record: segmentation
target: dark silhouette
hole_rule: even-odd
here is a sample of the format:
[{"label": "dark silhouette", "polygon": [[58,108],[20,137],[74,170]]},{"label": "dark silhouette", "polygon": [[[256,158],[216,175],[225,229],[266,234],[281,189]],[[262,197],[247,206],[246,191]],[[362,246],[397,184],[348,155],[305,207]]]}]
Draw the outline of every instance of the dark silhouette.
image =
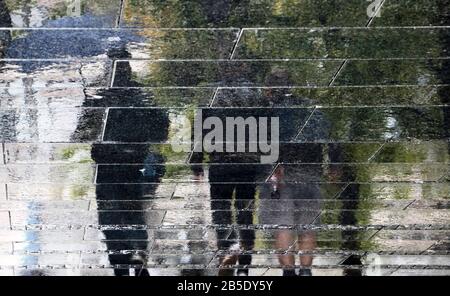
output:
[{"label": "dark silhouette", "polygon": [[[96,193],[99,218],[99,225],[114,228],[104,230],[105,240],[111,265],[115,267],[115,274],[119,276],[130,275],[130,271],[127,266],[135,266],[135,275],[141,276],[150,275],[144,267],[147,262],[149,242],[147,230],[132,229],[128,230],[120,229],[120,227],[133,225],[142,226],[148,225],[148,218],[145,214],[145,201],[153,196],[160,180],[164,173],[164,167],[158,164],[165,162],[162,156],[156,153],[149,152],[149,145],[145,142],[161,142],[166,140],[168,131],[168,117],[164,110],[152,109],[149,114],[145,110],[117,109],[109,113],[106,123],[104,139],[117,142],[130,142],[138,144],[109,144],[97,143],[92,145],[92,159],[98,164]],[[117,106],[121,101],[126,99],[127,103],[137,107],[146,105],[142,102],[148,99],[137,89],[129,89],[123,92],[103,90],[98,93],[100,100],[86,100],[84,106],[88,107],[107,106]],[[117,79],[126,80],[131,85],[131,70],[128,63],[119,63],[117,70]],[[109,57],[118,59],[130,57],[125,49],[116,49],[109,52]],[[83,130],[89,130],[91,117],[85,113],[85,117],[80,119],[80,125]],[[126,210],[121,201],[133,202],[133,211]],[[158,129],[154,129],[156,120],[158,124]]]}]

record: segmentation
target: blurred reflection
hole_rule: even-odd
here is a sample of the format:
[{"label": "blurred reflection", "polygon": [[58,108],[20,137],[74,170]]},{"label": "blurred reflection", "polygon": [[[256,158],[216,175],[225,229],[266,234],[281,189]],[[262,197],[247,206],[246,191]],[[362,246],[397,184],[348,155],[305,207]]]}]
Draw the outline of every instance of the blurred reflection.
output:
[{"label": "blurred reflection", "polygon": [[[256,187],[255,182],[259,169],[255,166],[248,166],[244,167],[240,166],[226,165],[221,166],[217,165],[209,167],[210,195],[211,201],[212,221],[216,228],[216,232],[217,246],[219,251],[225,251],[227,255],[221,256],[218,263],[224,268],[219,271],[219,275],[224,276],[229,275],[233,275],[234,271],[228,267],[237,264],[244,267],[237,271],[237,275],[248,275],[248,268],[244,268],[252,263],[252,256],[248,254],[240,254],[241,251],[248,252],[253,249],[255,236],[254,230],[240,228],[239,231],[231,230],[231,232],[226,228],[234,224],[233,209],[236,214],[235,220],[237,225],[243,227],[248,226],[253,224],[253,212],[249,207],[254,199]],[[216,155],[212,157],[212,162],[224,163],[224,156]],[[202,179],[204,173],[200,166],[194,172],[198,179]],[[249,156],[243,155],[238,156],[240,161],[246,162]],[[192,161],[200,160],[201,154],[194,154]],[[225,226],[223,230],[220,225]]]},{"label": "blurred reflection", "polygon": [[[261,178],[265,179],[270,176],[270,171],[265,171],[259,163],[260,159],[259,153],[239,152],[212,152],[207,157],[201,153],[193,153],[191,163],[201,163],[205,160],[210,163],[222,165],[211,165],[208,170],[209,174],[211,205],[213,224],[226,226],[237,225],[238,231],[233,228],[230,234],[228,230],[216,229],[216,236],[218,249],[226,254],[219,258],[220,271],[218,275],[248,275],[249,271],[247,267],[252,263],[252,253],[255,243],[255,231],[248,228],[256,218],[254,205],[257,189],[256,181]],[[224,123],[229,118],[235,118],[240,117],[245,118],[278,117],[280,122],[279,141],[291,141],[297,134],[299,129],[309,114],[309,109],[273,109],[269,108],[239,109],[210,108],[203,110],[203,119],[210,117],[219,117]],[[268,84],[278,82],[282,83],[291,81],[290,76],[285,70],[273,69],[265,80]],[[311,250],[315,241],[313,233],[305,233],[301,235],[300,248]],[[279,98],[273,95],[269,89],[266,100],[259,102],[258,107],[269,106]],[[288,185],[282,191],[283,199],[292,199],[295,194]],[[304,206],[301,202],[293,203],[289,210],[292,211],[301,210]],[[288,236],[281,232],[279,238],[280,245],[288,243]],[[313,219],[307,222],[293,218],[286,223],[293,226],[297,222],[306,222],[300,224],[309,224]],[[200,180],[204,173],[200,166],[193,172]],[[246,146],[250,138],[249,133],[258,133],[254,130],[247,130],[245,134]],[[311,266],[311,258],[305,257],[301,259],[305,266]],[[278,178],[275,185],[284,182],[283,178]],[[239,268],[235,271],[231,267],[238,263]],[[256,164],[252,165],[238,166],[239,163]],[[278,224],[278,221],[268,221],[268,224]],[[319,193],[315,191],[312,198],[318,197]],[[270,142],[272,138],[269,132],[268,137]],[[287,216],[297,214],[289,212]],[[276,172],[281,177],[281,170]],[[273,216],[280,215],[280,211]]]},{"label": "blurred reflection", "polygon": [[[443,84],[450,84],[450,60],[446,59],[443,63],[442,71],[439,73],[441,80]],[[444,116],[444,130],[446,131],[445,135],[448,141],[450,140],[450,108],[446,107],[443,108]],[[450,104],[450,93],[441,89],[439,92],[443,106],[447,106]],[[446,50],[450,49],[450,36],[448,35],[442,34],[441,38],[442,48]],[[446,2],[439,2],[439,10],[448,14],[450,10],[450,3]],[[448,152],[450,156],[450,142],[448,143]]]},{"label": "blurred reflection", "polygon": [[[315,251],[320,250],[323,242],[310,225],[369,226],[384,214],[366,206],[377,199],[404,199],[406,205],[431,196],[418,184],[439,188],[440,182],[430,182],[424,162],[443,164],[441,144],[448,145],[450,126],[450,108],[435,105],[449,105],[449,88],[437,88],[441,101],[435,102],[432,83],[449,83],[449,60],[428,62],[411,60],[396,62],[383,59],[379,61],[353,61],[344,68],[342,84],[391,84],[409,81],[418,85],[417,89],[381,87],[372,94],[373,87],[345,93],[348,89],[273,89],[254,90],[244,88],[255,83],[267,86],[314,85],[306,77],[328,81],[337,69],[320,70],[316,63],[284,62],[285,68],[276,63],[247,63],[247,68],[231,66],[209,70],[190,61],[161,63],[160,67],[132,69],[128,61],[133,44],[148,41],[121,30],[110,39],[111,32],[100,30],[74,32],[41,30],[18,36],[11,42],[11,31],[0,31],[0,58],[19,56],[41,58],[54,56],[83,58],[107,55],[110,60],[119,60],[114,77],[116,85],[134,87],[152,84],[164,86],[189,85],[239,86],[239,97],[230,94],[231,107],[245,106],[250,108],[207,109],[203,116],[234,117],[280,117],[281,140],[302,142],[312,148],[287,152],[268,172],[260,164],[240,166],[236,163],[259,163],[260,155],[248,153],[194,153],[191,162],[212,164],[205,171],[199,166],[193,166],[195,176],[200,182],[207,173],[210,184],[210,205],[217,246],[220,252],[219,275],[248,275],[258,241],[251,227],[255,224],[295,227],[302,230],[277,230],[271,238],[280,254],[277,258],[285,276],[309,276],[317,258]],[[158,95],[136,88],[97,90],[95,100],[88,100],[82,92],[75,100],[85,99],[81,118],[76,114],[66,115],[34,92],[33,86],[50,86],[51,82],[40,84],[40,80],[67,78],[84,91],[94,82],[111,76],[107,67],[95,67],[91,78],[82,77],[77,65],[71,77],[57,66],[49,67],[53,75],[46,79],[45,68],[54,62],[41,62],[27,68],[0,69],[5,78],[26,91],[17,95],[26,107],[44,107],[53,112],[41,113],[31,109],[23,119],[16,121],[14,111],[0,111],[2,125],[0,131],[3,141],[90,142],[94,139],[115,142],[110,144],[96,142],[92,146],[91,157],[98,166],[96,191],[98,218],[109,254],[108,259],[117,276],[146,276],[151,238],[147,230],[122,228],[151,225],[147,209],[166,171],[160,164],[167,162],[161,152],[152,152],[147,142],[164,142],[168,139],[169,120],[166,111],[155,108],[149,113],[137,109],[150,106],[174,106],[182,101],[178,94],[171,96]],[[342,17],[341,7],[328,1],[299,1],[295,4],[284,5],[290,1],[205,1],[138,1],[126,1],[124,17],[147,27],[222,26],[249,24],[278,25],[357,23],[358,16]],[[99,27],[116,23],[114,12],[100,18],[86,14],[77,18],[67,17],[55,14],[56,20],[48,20],[48,9],[63,1],[39,1],[39,9],[33,8],[33,1],[0,1],[0,27],[47,25],[51,27]],[[336,263],[347,276],[361,276],[367,261],[360,251],[375,251],[363,244],[359,231],[343,229],[333,239],[333,251],[351,252]],[[203,34],[194,41],[187,35],[173,35],[167,40],[184,38],[193,43],[163,42],[158,56],[151,50],[144,56],[180,58],[206,44],[209,35]],[[320,56],[329,57],[337,37],[319,37],[314,43],[319,46]],[[182,250],[192,253],[202,248],[190,246],[191,234],[171,236],[177,238],[177,246],[188,245]],[[332,197],[326,195],[316,181],[342,185]],[[206,46],[212,54],[229,55],[229,42],[219,42],[218,48]],[[100,128],[104,109],[99,107],[125,106],[137,108],[111,108],[107,114],[105,131],[102,140]],[[444,219],[420,212],[409,220],[438,222]],[[276,32],[257,37],[269,44],[277,44],[274,38],[290,39]],[[433,50],[450,48],[449,35],[444,32]],[[299,163],[313,164],[308,168],[301,166],[288,176],[287,169],[290,158]],[[405,140],[423,140],[423,155],[415,157],[414,146]],[[322,215],[322,198],[335,198],[327,216]],[[186,256],[187,260],[176,258],[176,264],[208,264],[209,260],[202,261]],[[105,1],[88,1],[94,11],[100,12],[109,4]],[[45,120],[56,114],[64,120],[52,122],[47,129],[37,119]],[[65,133],[54,141],[47,134],[57,135],[60,122],[68,126]],[[400,225],[401,218],[385,215],[383,224]],[[163,248],[158,263],[177,256]],[[39,217],[42,211],[29,202],[30,217]],[[292,54],[309,57],[309,50],[295,47]],[[201,92],[198,101],[208,103],[212,94]],[[439,1],[439,11],[448,11],[448,1]],[[290,108],[293,102],[299,106],[319,106],[313,109]],[[340,108],[325,108],[314,92],[319,92],[326,105]],[[11,20],[9,10],[18,12],[22,17]],[[439,169],[428,174],[445,179]],[[79,47],[69,47],[72,39],[80,40]],[[349,151],[341,151],[341,142],[348,142]],[[149,80],[141,84],[135,81],[148,74]],[[23,223],[45,224],[45,219],[30,222],[31,218]],[[411,44],[407,43],[399,52],[409,52]],[[72,96],[73,105],[53,104],[64,107],[79,106]],[[435,191],[436,200],[449,196]],[[359,43],[362,55],[371,52]],[[427,145],[426,140],[440,141],[439,145]],[[435,20],[426,20],[427,24],[442,21],[442,15]],[[394,192],[397,185],[405,186],[403,192]],[[136,66],[154,63],[132,61]],[[204,272],[184,270],[185,275]],[[284,110],[262,107],[287,106]],[[403,171],[402,163],[408,163],[409,171]],[[268,180],[258,188],[256,180]],[[414,183],[400,182],[403,176]],[[388,165],[377,171],[376,164]],[[384,68],[376,76],[372,70]],[[193,102],[188,97],[182,107]],[[427,80],[429,74],[440,79]],[[66,89],[61,96],[71,97]],[[305,13],[287,13],[293,9]],[[396,244],[403,248],[401,240],[397,239]],[[360,140],[368,146],[356,145]],[[34,171],[34,163],[26,168]],[[388,186],[379,180],[391,181]],[[382,142],[371,147],[373,141]],[[423,90],[422,84],[431,84]],[[365,21],[365,8],[361,13]],[[16,130],[23,134],[17,138]]]},{"label": "blurred reflection", "polygon": [[[266,225],[304,226],[308,226],[319,221],[321,192],[318,185],[314,184],[289,184],[284,182],[285,172],[281,164],[275,171],[268,183],[261,188],[260,199],[260,223]],[[278,254],[279,262],[283,269],[283,276],[296,276],[296,260],[295,256],[292,252],[297,250],[300,254],[300,269],[298,275],[303,276],[312,276],[311,269],[313,262],[313,255],[311,254],[317,246],[316,232],[306,229],[298,232],[291,230],[279,230],[275,232],[275,248],[281,252],[290,252],[287,254]]]},{"label": "blurred reflection", "polygon": [[[114,271],[116,276],[126,276],[130,275],[143,276],[150,275],[144,267],[147,262],[149,247],[149,239],[147,230],[131,230],[113,229],[116,227],[135,225],[148,225],[145,210],[145,200],[154,195],[160,179],[164,174],[164,167],[155,165],[163,162],[163,156],[155,152],[150,152],[149,145],[139,145],[119,144],[107,145],[98,143],[92,145],[92,159],[98,164],[142,164],[142,166],[134,165],[113,166],[103,165],[98,167],[97,175],[102,176],[96,189],[97,204],[99,217],[99,225],[106,226],[112,229],[103,231],[107,249],[110,253],[109,258],[110,264],[115,267]],[[136,114],[118,113],[108,118],[106,128],[109,134],[114,133],[115,141],[137,143],[155,141],[165,141],[167,137],[169,120],[165,111],[156,111],[152,114],[158,119],[158,130],[154,129],[154,118],[150,118]],[[129,89],[127,93],[127,98],[134,107],[147,104],[148,97],[142,95],[140,89]],[[122,98],[112,97],[108,91],[100,91],[98,94],[102,99],[87,103],[91,107],[106,105],[111,105],[113,101]],[[131,79],[129,64],[123,62],[117,70],[122,80]],[[109,51],[109,57],[117,59],[130,57],[125,49]],[[133,201],[133,211],[125,210],[120,202],[113,201]],[[89,124],[82,118],[80,122],[80,126],[84,132]],[[139,131],[131,130],[135,127],[139,127]],[[127,266],[135,267],[127,270]],[[85,120],[90,120],[87,115]],[[125,179],[128,184],[123,184]]]},{"label": "blurred reflection", "polygon": [[103,27],[111,27],[115,25],[116,19],[116,15],[119,10],[120,4],[120,0],[54,0],[50,1],[46,0],[6,0],[6,5],[10,11],[13,27],[41,27],[45,26],[54,27],[86,27],[86,25],[78,21],[78,18],[87,16],[95,20],[95,25],[90,26]]},{"label": "blurred reflection", "polygon": [[173,27],[187,27],[191,28],[206,27],[276,27],[327,26],[364,25],[367,21],[366,9],[367,5],[358,0],[336,0],[332,2],[325,0],[286,1],[262,0],[218,0],[214,1],[206,0],[175,0],[171,2],[143,0],[127,1],[124,11],[125,19],[124,26],[159,26],[164,28]]}]

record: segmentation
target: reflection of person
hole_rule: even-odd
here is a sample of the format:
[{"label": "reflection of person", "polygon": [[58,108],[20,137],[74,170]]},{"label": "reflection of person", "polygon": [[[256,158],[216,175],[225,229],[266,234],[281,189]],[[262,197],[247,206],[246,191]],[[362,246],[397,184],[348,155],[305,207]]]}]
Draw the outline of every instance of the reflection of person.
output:
[{"label": "reflection of person", "polygon": [[[155,109],[150,113],[140,110],[127,108],[117,109],[109,113],[105,129],[105,138],[122,144],[112,144],[96,143],[92,145],[91,158],[98,164],[96,193],[99,225],[112,226],[147,225],[148,218],[145,212],[146,206],[145,200],[154,195],[161,177],[164,173],[164,168],[154,164],[163,162],[163,158],[160,154],[149,152],[149,145],[144,142],[164,142],[167,138],[169,121],[166,112],[162,110]],[[144,266],[147,262],[149,240],[147,230],[119,229],[103,230],[106,246],[109,253],[109,260],[114,269],[115,275],[120,276],[132,275],[143,276],[150,275]],[[127,103],[137,107],[145,105],[144,101],[149,100],[137,89],[128,89],[125,94],[103,90],[98,93],[100,99],[85,102],[84,106],[91,107],[116,106],[123,98],[123,94],[128,98]],[[90,129],[92,118],[86,111],[80,120],[77,134],[79,138]],[[131,79],[131,70],[129,64],[121,62],[116,71],[119,75],[118,79]],[[124,58],[128,57],[126,49],[109,51],[110,58]],[[132,202],[132,211],[126,211],[120,201]],[[154,130],[155,121],[159,124],[159,128]],[[126,144],[130,142],[135,144]]]},{"label": "reflection of person", "polygon": [[[255,196],[255,186],[253,183],[257,173],[255,166],[249,167],[244,174],[241,168],[230,166],[231,167],[215,170],[213,166],[209,176],[211,184],[211,207],[213,218],[213,223],[217,225],[228,225],[232,224],[232,214],[230,207],[232,202],[233,194],[235,195],[236,221],[238,225],[245,226],[253,224],[253,212],[247,208]],[[236,240],[237,234],[233,230],[229,237],[225,237],[226,233],[218,229],[218,245],[219,249],[228,248],[232,251],[234,247],[245,251],[253,250],[255,235],[254,230],[244,229],[239,229],[239,245],[232,245],[232,242]],[[251,255],[232,255],[223,257],[221,264],[229,266],[238,263],[243,266],[250,265],[252,260]],[[215,182],[245,182],[248,184],[215,184]],[[240,269],[237,274],[248,274],[248,269]],[[248,179],[242,178],[243,173]]]},{"label": "reflection of person", "polygon": [[[219,263],[222,267],[229,267],[238,263],[242,267],[252,264],[252,257],[249,253],[254,249],[255,231],[241,226],[248,226],[253,224],[253,208],[256,190],[256,180],[260,177],[267,178],[270,173],[263,170],[260,164],[261,152],[252,153],[242,152],[214,152],[209,154],[209,162],[216,164],[209,167],[209,177],[211,192],[211,206],[213,222],[216,225],[233,225],[233,197],[236,213],[236,221],[240,230],[236,233],[233,229],[229,236],[227,231],[220,228],[216,230],[219,250],[226,250],[229,255],[220,258]],[[290,141],[296,136],[301,124],[307,117],[309,111],[301,109],[282,109],[260,108],[266,107],[275,102],[278,98],[268,93],[265,99],[256,103],[255,108],[248,109],[244,108],[215,108],[203,109],[202,115],[204,119],[211,117],[218,117],[224,122],[229,118],[270,118],[275,117],[279,119],[279,141]],[[287,73],[278,69],[273,69],[265,80],[268,85],[276,84],[281,85],[285,82],[290,80]],[[191,159],[191,163],[203,163],[203,153],[194,153]],[[248,275],[248,269],[242,268],[236,271],[238,275]],[[249,133],[257,133],[257,130],[250,130],[244,134],[246,143],[250,138]],[[221,270],[220,275],[225,275],[234,272],[225,268]],[[202,170],[193,171],[198,176],[204,174]],[[240,163],[245,163],[248,165],[235,165]],[[268,135],[270,140],[272,135]]]},{"label": "reflection of person", "polygon": [[[261,224],[268,225],[281,225],[288,226],[309,225],[313,223],[318,223],[317,217],[320,213],[320,201],[321,193],[319,187],[315,184],[288,184],[283,181],[284,177],[284,168],[280,165],[274,173],[267,184],[263,185],[261,189],[260,195],[259,220]],[[313,251],[316,247],[316,234],[312,231],[301,231],[298,233],[293,230],[279,230],[275,232],[276,248],[281,251],[294,251],[294,244],[297,240],[297,246],[299,251],[308,253]],[[292,276],[296,275],[295,268],[295,255],[291,254],[279,255],[279,262],[283,269],[283,275],[288,276]],[[311,275],[311,268],[313,261],[312,254],[300,255],[300,275]]]},{"label": "reflection of person", "polygon": [[[237,263],[243,267],[251,264],[252,256],[248,254],[238,254],[242,251],[250,251],[253,249],[255,236],[254,230],[248,229],[241,229],[237,232],[233,230],[229,234],[229,228],[233,223],[233,207],[236,211],[236,221],[238,226],[247,226],[253,224],[253,212],[248,208],[254,199],[256,187],[255,182],[258,171],[256,166],[249,165],[245,167],[225,164],[210,166],[209,172],[212,218],[214,226],[216,224],[216,236],[218,249],[222,251],[226,251],[231,254],[221,257],[219,263],[223,268],[218,275],[232,275],[233,270],[227,268]],[[212,162],[225,162],[224,156],[212,155]],[[248,275],[248,269],[242,268],[237,271],[237,275]],[[203,170],[197,170],[193,172],[199,177],[203,175]],[[245,162],[245,155],[241,155],[240,160]],[[196,157],[202,157],[199,153]],[[233,196],[235,201],[233,206]]]},{"label": "reflection of person", "polygon": [[[251,264],[252,259],[251,252],[254,246],[255,235],[254,230],[245,227],[253,224],[253,208],[256,190],[256,181],[261,178],[265,179],[270,175],[271,165],[263,167],[260,163],[261,157],[260,152],[253,153],[245,152],[213,152],[208,155],[209,162],[213,164],[209,166],[209,174],[211,205],[213,222],[218,228],[216,232],[218,247],[220,251],[225,251],[231,255],[220,257],[219,264],[223,267],[229,267],[238,263],[241,268],[237,270],[237,275],[248,275],[248,269],[243,267]],[[217,109],[211,109],[203,110],[203,118],[218,117],[225,121],[225,118],[276,117],[280,119],[280,134],[282,141],[296,135],[298,123],[306,116],[302,109],[298,112],[285,109],[235,109],[231,108]],[[233,215],[233,210],[236,210],[236,222],[239,228],[237,232],[232,230],[230,236],[228,230],[220,229],[220,225],[228,226],[234,224]],[[194,153],[191,159],[191,163],[203,163],[203,153]],[[200,176],[204,173],[195,166],[194,171],[195,175]],[[221,275],[229,274],[233,271],[222,269]],[[249,141],[249,135],[247,131],[245,141]]]}]

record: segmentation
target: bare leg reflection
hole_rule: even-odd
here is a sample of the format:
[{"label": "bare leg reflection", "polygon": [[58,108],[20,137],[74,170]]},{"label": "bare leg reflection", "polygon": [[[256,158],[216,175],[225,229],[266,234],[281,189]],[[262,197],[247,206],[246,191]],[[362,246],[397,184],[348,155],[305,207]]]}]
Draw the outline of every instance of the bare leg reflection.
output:
[{"label": "bare leg reflection", "polygon": [[312,275],[311,271],[311,267],[313,263],[313,256],[311,253],[317,248],[317,244],[316,235],[314,232],[307,232],[300,235],[298,239],[298,250],[302,252],[306,253],[306,255],[300,255],[300,264],[301,268],[299,272],[299,276],[310,276]]},{"label": "bare leg reflection", "polygon": [[[292,231],[278,231],[275,236],[276,238],[276,246],[277,250],[284,251],[289,251],[295,242],[294,235]],[[286,254],[282,254],[278,256],[279,262],[283,269],[283,276],[295,276],[295,255],[291,253]]]},{"label": "bare leg reflection", "polygon": [[[317,222],[316,218],[320,212],[320,191],[316,184],[290,184],[284,182],[284,169],[281,165],[274,173],[270,179],[269,183],[264,185],[260,193],[261,202],[260,207],[260,222],[265,225],[304,226]],[[281,253],[278,257],[279,263],[283,270],[283,276],[296,276],[296,259],[295,251],[299,251],[299,261],[300,269],[297,275],[304,276],[310,276],[314,258],[312,254],[317,246],[316,232],[307,230],[299,232],[296,230],[279,230],[274,233],[276,249]]]}]

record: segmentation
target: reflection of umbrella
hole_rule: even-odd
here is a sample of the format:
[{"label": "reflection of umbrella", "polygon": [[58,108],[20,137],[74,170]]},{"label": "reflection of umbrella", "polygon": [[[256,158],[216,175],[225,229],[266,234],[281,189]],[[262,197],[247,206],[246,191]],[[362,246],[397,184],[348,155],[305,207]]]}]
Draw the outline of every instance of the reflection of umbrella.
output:
[{"label": "reflection of umbrella", "polygon": [[[143,38],[138,36],[129,30],[125,31],[121,30],[107,29],[88,29],[84,30],[76,29],[69,29],[65,30],[33,30],[26,35],[12,41],[6,51],[6,58],[29,59],[79,58],[84,57],[92,57],[105,54],[110,50],[124,47],[131,42],[142,42]],[[101,17],[89,15],[85,15],[77,18],[68,17],[49,22],[47,27],[79,27],[89,28],[100,27],[105,23],[105,17]]]}]

